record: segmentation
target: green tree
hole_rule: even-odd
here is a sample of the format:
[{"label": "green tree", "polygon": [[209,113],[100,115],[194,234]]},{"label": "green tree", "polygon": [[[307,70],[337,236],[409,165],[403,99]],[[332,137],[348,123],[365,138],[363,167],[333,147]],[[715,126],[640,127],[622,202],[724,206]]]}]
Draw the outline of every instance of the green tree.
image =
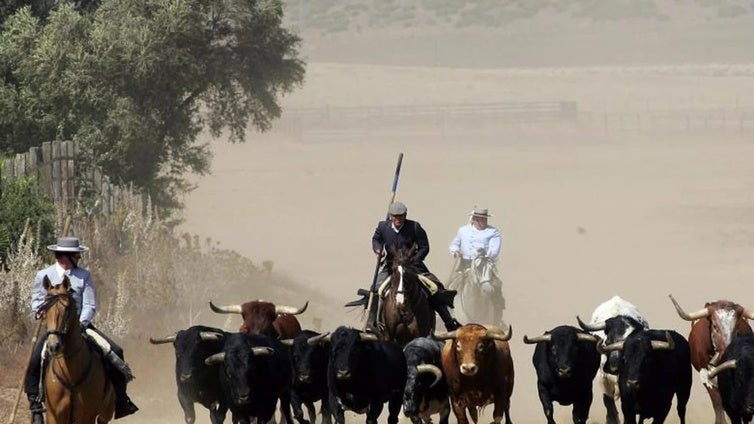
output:
[{"label": "green tree", "polygon": [[55,207],[51,199],[39,186],[33,177],[25,177],[17,179],[2,188],[0,195],[0,257],[4,262],[8,249],[16,249],[16,245],[25,229],[28,220],[32,228],[37,232],[34,236],[38,243],[46,243],[53,242],[55,238],[55,228],[56,216]]},{"label": "green tree", "polygon": [[269,130],[272,120],[280,115],[279,97],[295,88],[304,80],[304,64],[298,53],[300,38],[282,26],[283,9],[281,0],[103,0],[94,11],[82,10],[77,4],[65,3],[50,12],[43,21],[28,7],[21,8],[6,20],[0,39],[0,150],[17,153],[48,140],[78,140],[86,158],[99,166],[115,181],[134,184],[146,190],[160,209],[169,210],[180,206],[176,198],[191,188],[185,177],[187,173],[205,174],[209,168],[209,146],[197,143],[197,135],[204,129],[216,137],[225,131],[232,142],[244,141],[248,124],[259,130]]}]

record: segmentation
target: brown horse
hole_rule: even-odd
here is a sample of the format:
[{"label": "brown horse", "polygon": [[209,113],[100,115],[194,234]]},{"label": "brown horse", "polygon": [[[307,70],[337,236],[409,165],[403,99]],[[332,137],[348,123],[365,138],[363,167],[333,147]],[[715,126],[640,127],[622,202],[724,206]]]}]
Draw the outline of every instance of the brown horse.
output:
[{"label": "brown horse", "polygon": [[113,418],[115,406],[115,393],[112,385],[106,376],[103,360],[99,352],[92,350],[84,339],[78,317],[76,304],[71,291],[69,278],[64,277],[60,285],[53,287],[45,275],[43,282],[47,295],[38,312],[38,316],[44,320],[48,336],[46,350],[47,364],[44,376],[46,417],[45,424],[106,424]]},{"label": "brown horse", "polygon": [[435,314],[428,301],[427,292],[423,287],[418,275],[414,270],[410,262],[411,257],[415,249],[407,250],[393,250],[394,256],[389,288],[383,302],[381,315],[384,326],[382,333],[382,339],[393,341],[403,346],[415,338],[430,335],[435,328]]}]

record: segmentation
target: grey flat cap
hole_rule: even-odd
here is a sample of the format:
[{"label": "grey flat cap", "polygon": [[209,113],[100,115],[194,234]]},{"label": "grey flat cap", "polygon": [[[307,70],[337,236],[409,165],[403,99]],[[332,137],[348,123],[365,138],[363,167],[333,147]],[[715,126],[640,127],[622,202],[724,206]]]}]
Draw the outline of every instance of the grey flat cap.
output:
[{"label": "grey flat cap", "polygon": [[47,249],[54,252],[61,252],[80,253],[88,251],[89,249],[88,247],[81,245],[79,239],[76,237],[62,237],[57,239],[57,243],[53,245],[48,245]]},{"label": "grey flat cap", "polygon": [[389,214],[392,215],[403,215],[407,213],[407,208],[404,203],[399,202],[395,202],[390,205],[389,210]]}]

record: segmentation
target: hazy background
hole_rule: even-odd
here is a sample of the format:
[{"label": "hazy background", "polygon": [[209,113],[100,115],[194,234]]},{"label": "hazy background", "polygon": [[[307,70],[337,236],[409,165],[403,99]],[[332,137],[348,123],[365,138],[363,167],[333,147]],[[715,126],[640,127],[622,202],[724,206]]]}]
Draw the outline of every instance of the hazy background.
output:
[{"label": "hazy background", "polygon": [[[249,133],[246,143],[232,146],[223,140],[211,141],[215,155],[212,175],[196,180],[199,188],[188,197],[185,229],[259,261],[271,260],[275,270],[322,294],[319,311],[304,313],[302,323],[309,328],[317,317],[326,331],[342,324],[360,326],[358,312],[339,307],[369,282],[375,265],[369,242],[377,221],[384,218],[397,154],[405,153],[398,197],[428,232],[432,248],[427,264],[440,278],[446,278],[452,264],[446,247],[474,204],[488,207],[505,240],[499,266],[508,303],[505,320],[513,325],[512,352],[517,374],[511,412],[514,423],[542,422],[531,358],[533,348],[520,340],[561,324],[575,324],[576,313],[588,318],[596,305],[616,294],[636,303],[655,328],[672,328],[687,336],[689,326],[677,317],[666,295],[672,292],[687,310],[696,310],[709,300],[725,298],[753,307],[751,258],[754,251],[754,171],[752,167],[754,124],[754,9],[749,1],[462,1],[436,0],[348,1],[302,0],[289,2],[288,20],[303,36],[302,48],[309,62],[305,86],[284,100],[285,114],[269,134]],[[180,422],[182,415],[174,394],[172,349],[135,346],[137,377],[131,390],[143,410],[132,422]],[[481,104],[536,101],[576,103],[577,119],[547,119],[485,111]],[[702,423],[712,419],[708,398],[695,375],[687,422]],[[251,290],[235,295],[217,295],[219,303],[235,303],[261,297]],[[604,422],[605,410],[596,390],[590,422]],[[454,109],[467,104],[472,112],[426,112],[428,105]],[[570,408],[556,407],[558,421],[570,423]],[[297,304],[303,300],[293,293],[275,302]],[[199,422],[209,422],[205,410],[197,409]],[[241,318],[232,317],[228,327],[235,328]],[[668,421],[678,422],[673,409]]]}]

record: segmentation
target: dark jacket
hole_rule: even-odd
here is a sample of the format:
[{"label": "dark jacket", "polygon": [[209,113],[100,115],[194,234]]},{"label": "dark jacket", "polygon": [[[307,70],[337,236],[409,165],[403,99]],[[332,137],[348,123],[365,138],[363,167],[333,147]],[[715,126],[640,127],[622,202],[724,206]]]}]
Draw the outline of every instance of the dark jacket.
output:
[{"label": "dark jacket", "polygon": [[417,273],[425,273],[429,271],[423,262],[430,250],[428,237],[425,231],[418,222],[406,219],[400,230],[396,233],[393,229],[390,221],[379,221],[372,239],[372,246],[375,251],[384,247],[387,253],[385,267],[388,271],[392,269],[393,254],[391,250],[404,248],[409,249],[416,244],[416,251],[411,259],[412,263],[415,267]]}]

